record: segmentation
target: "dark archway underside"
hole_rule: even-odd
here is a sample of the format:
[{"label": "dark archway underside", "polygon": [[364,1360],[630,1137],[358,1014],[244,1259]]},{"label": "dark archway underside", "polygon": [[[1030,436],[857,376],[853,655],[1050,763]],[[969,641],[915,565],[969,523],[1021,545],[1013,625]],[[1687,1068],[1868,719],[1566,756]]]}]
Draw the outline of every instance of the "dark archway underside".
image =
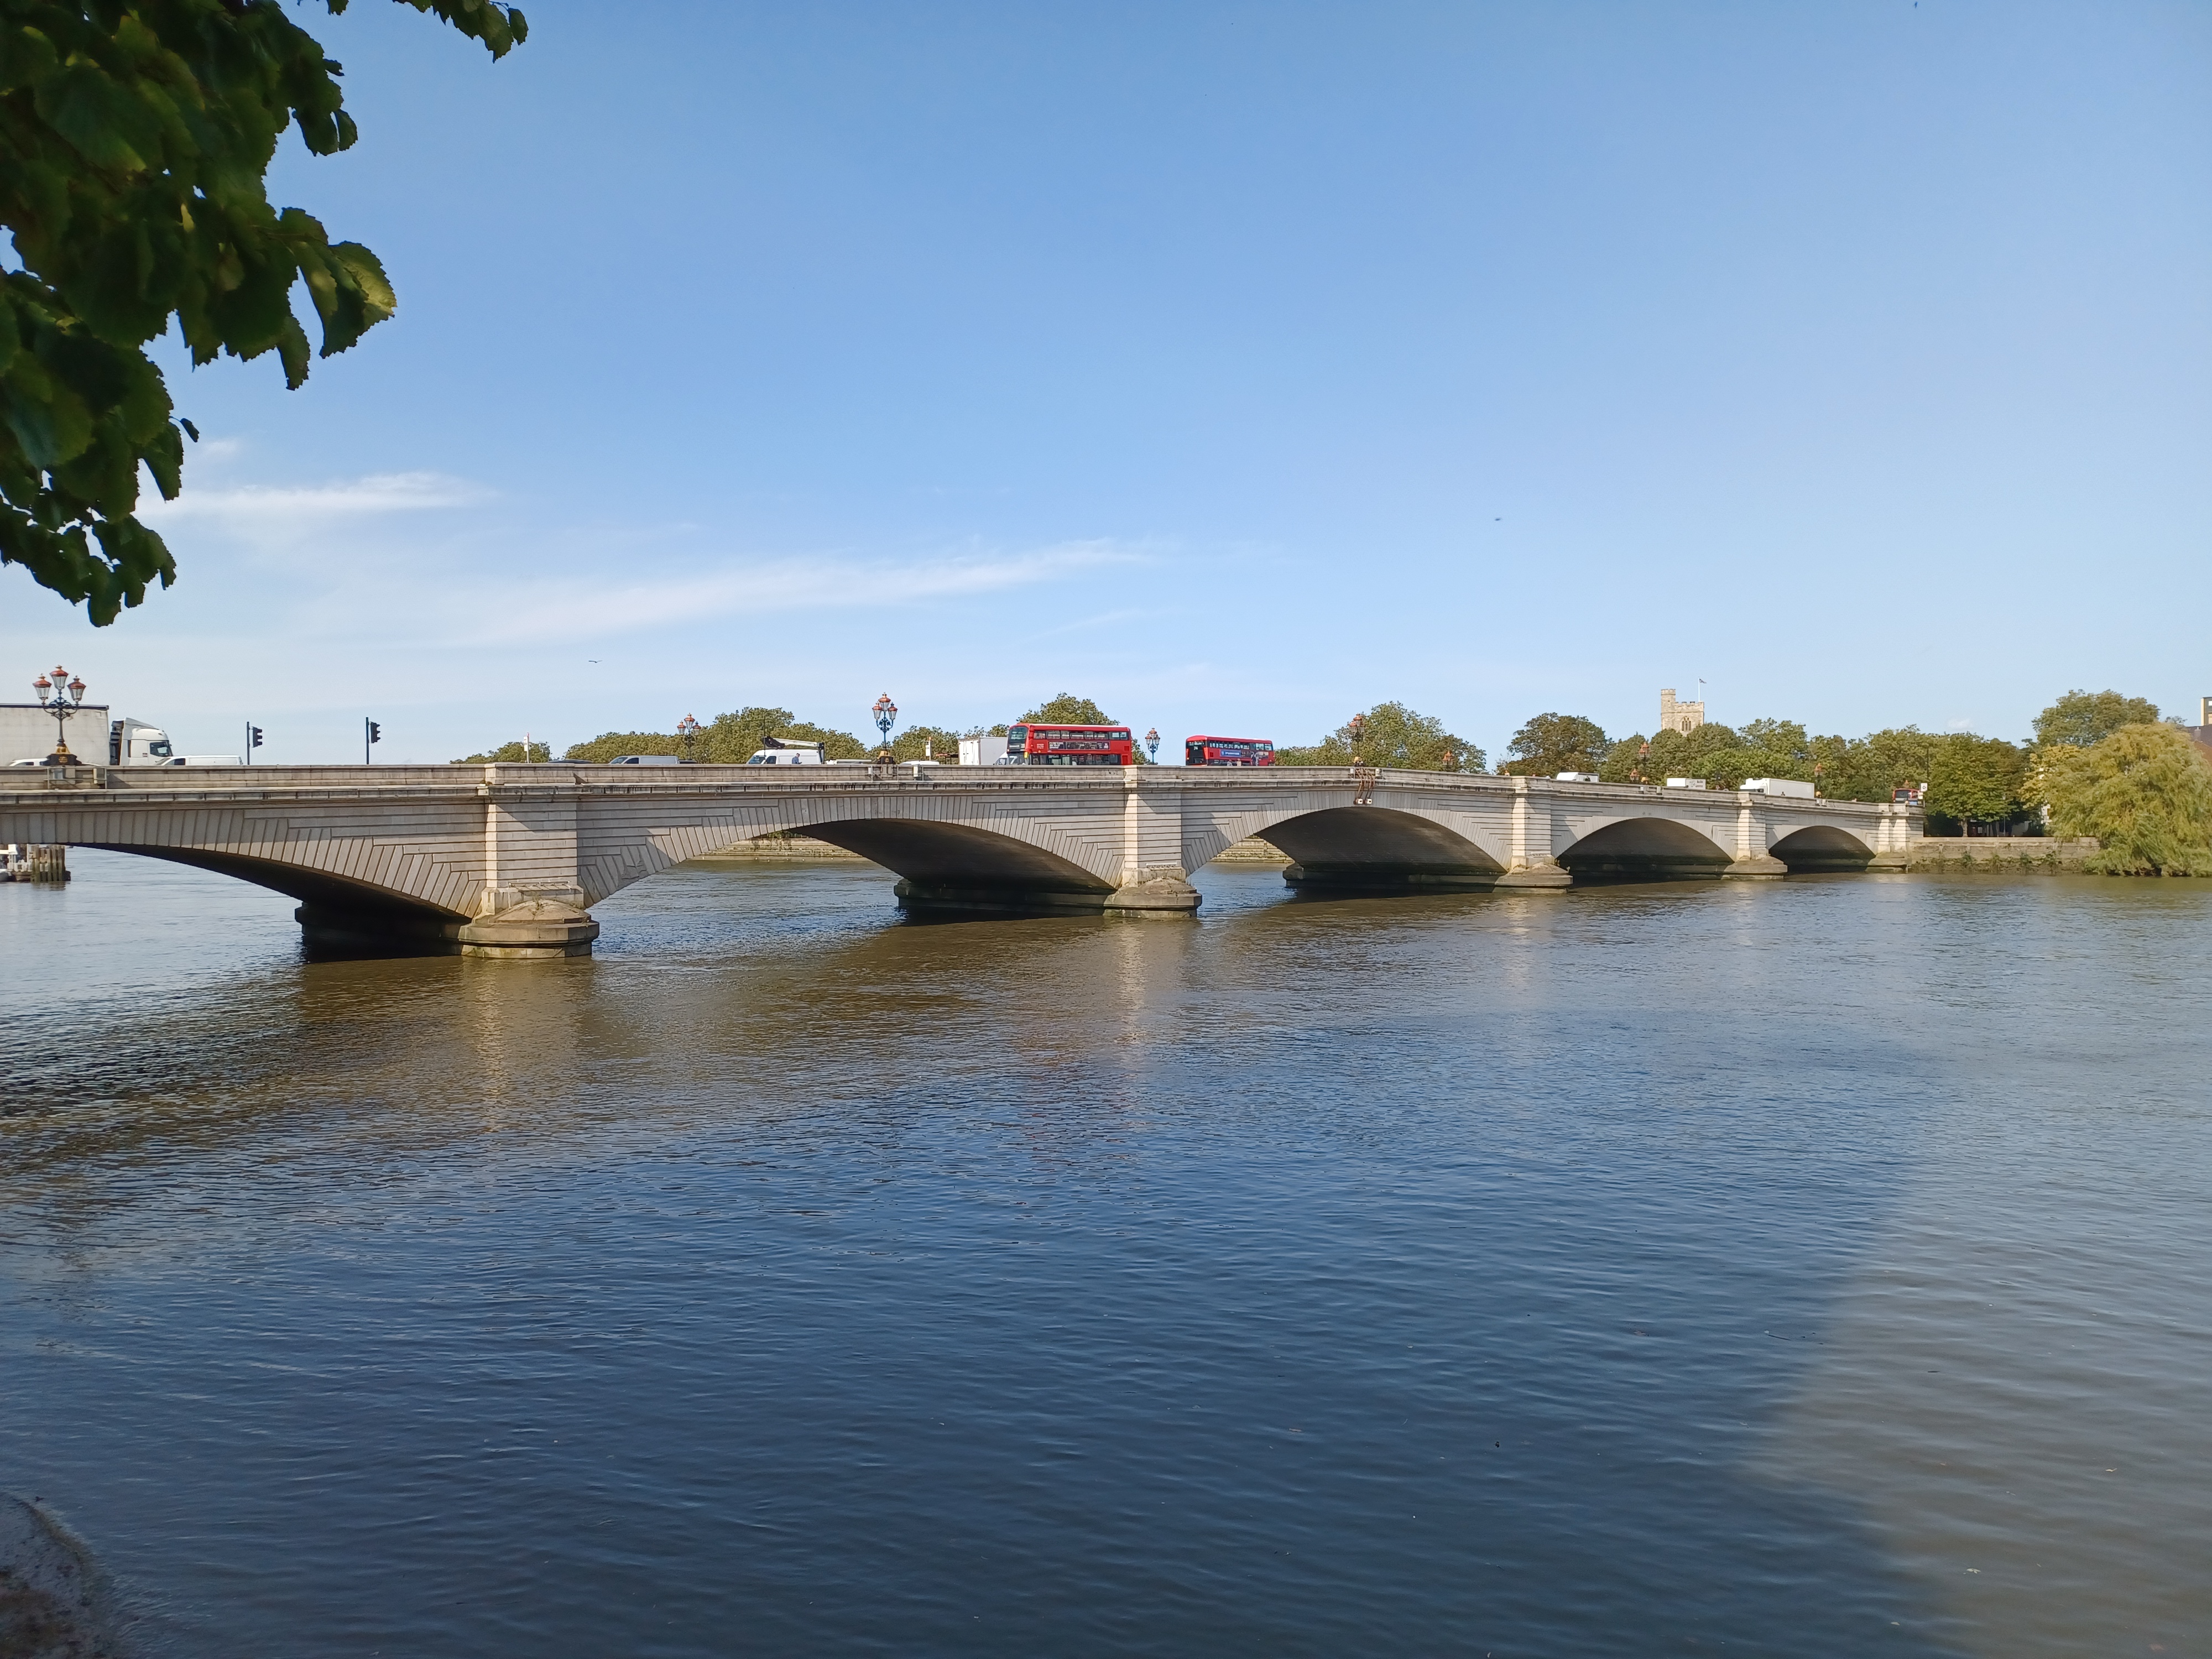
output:
[{"label": "dark archway underside", "polygon": [[1427,818],[1374,805],[1329,808],[1285,819],[1256,834],[1294,861],[1285,878],[1296,886],[1389,889],[1427,886],[1487,886],[1504,872],[1504,866],[1476,844]]},{"label": "dark archway underside", "polygon": [[86,842],[88,848],[162,860],[232,877],[289,896],[319,910],[352,915],[366,920],[382,917],[396,921],[430,921],[443,923],[467,921],[465,915],[349,878],[299,866],[224,853],[194,848]]}]

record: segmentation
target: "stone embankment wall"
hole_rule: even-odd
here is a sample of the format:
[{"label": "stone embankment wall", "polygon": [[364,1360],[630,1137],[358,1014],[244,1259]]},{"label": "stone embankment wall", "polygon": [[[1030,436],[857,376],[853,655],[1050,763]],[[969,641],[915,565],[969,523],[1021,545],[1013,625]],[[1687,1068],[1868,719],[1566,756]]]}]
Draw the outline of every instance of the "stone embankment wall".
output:
[{"label": "stone embankment wall", "polygon": [[2063,839],[2046,837],[1923,837],[1911,845],[1905,867],[1911,871],[1963,871],[1971,869],[2058,872],[2081,870],[2087,858],[2100,849],[2100,844],[2095,838]]}]

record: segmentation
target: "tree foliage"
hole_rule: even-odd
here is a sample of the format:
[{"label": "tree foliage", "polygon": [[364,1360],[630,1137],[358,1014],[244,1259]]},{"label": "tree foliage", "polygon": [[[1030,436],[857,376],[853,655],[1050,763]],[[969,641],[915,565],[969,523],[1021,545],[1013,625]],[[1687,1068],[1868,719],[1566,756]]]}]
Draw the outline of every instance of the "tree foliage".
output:
[{"label": "tree foliage", "polygon": [[[320,356],[343,351],[396,309],[394,295],[377,256],[356,242],[331,242],[321,222],[295,206],[276,210],[267,199],[264,178],[283,132],[295,125],[310,153],[327,155],[353,145],[357,130],[343,106],[338,65],[271,0],[0,0],[0,219],[12,234],[20,268],[0,276],[0,556],[105,624],[176,573],[163,540],[136,516],[142,467],[166,499],[179,494],[186,421],[175,420],[165,380],[143,348],[175,322],[195,364],[276,353],[291,388],[306,380],[311,348],[291,301],[302,283],[320,321]],[[501,57],[526,37],[524,15],[494,0],[400,0],[440,17]],[[322,0],[337,15],[349,0]]]},{"label": "tree foliage", "polygon": [[[498,746],[488,751],[457,758],[455,764],[518,763],[542,763],[552,759],[550,745],[532,739],[526,754],[523,741],[516,740]],[[634,750],[617,750],[618,753],[643,752]]]},{"label": "tree foliage", "polygon": [[[798,720],[788,709],[771,707],[749,707],[720,714],[702,726],[689,749],[689,757],[703,763],[742,764],[772,736],[823,743],[824,759],[863,759],[873,750],[852,734]],[[586,763],[604,763],[623,754],[686,756],[685,745],[674,732],[609,732],[569,747],[563,758]]]},{"label": "tree foliage", "polygon": [[2093,694],[2075,689],[2064,694],[2039,714],[2033,726],[2033,746],[2039,750],[2057,745],[2089,747],[2131,724],[2154,724],[2160,720],[2160,709],[2147,699],[2129,697],[2111,690]]},{"label": "tree foliage", "polygon": [[1938,738],[1934,744],[1923,805],[1930,820],[1944,828],[1977,823],[2007,824],[2026,811],[2023,791],[2028,769],[2028,755],[2021,748],[2002,739],[1954,732]]},{"label": "tree foliage", "polygon": [[896,734],[891,745],[894,757],[901,762],[930,758],[950,763],[957,763],[961,735],[944,727],[921,725],[910,726]]},{"label": "tree foliage", "polygon": [[1316,744],[1279,748],[1275,753],[1278,765],[1350,765],[1357,762],[1369,765],[1422,770],[1480,773],[1486,761],[1481,748],[1447,731],[1439,719],[1418,714],[1399,702],[1387,702],[1364,712],[1357,736],[1350,720]]},{"label": "tree foliage", "polygon": [[2107,873],[2212,876],[2212,764],[2186,733],[2171,726],[2139,721],[2122,727],[2093,745],[2055,744],[2039,753],[2040,787],[2050,804],[2051,829],[2060,836],[2095,837],[2103,844],[2088,867]]},{"label": "tree foliage", "polygon": [[1038,723],[1069,725],[1118,725],[1095,701],[1063,691],[1022,716],[1022,723]]},{"label": "tree foliage", "polygon": [[1503,768],[1504,773],[1549,776],[1562,771],[1599,772],[1609,745],[1603,729],[1587,717],[1547,713],[1532,717],[1517,731],[1509,744],[1509,752],[1516,757]]}]

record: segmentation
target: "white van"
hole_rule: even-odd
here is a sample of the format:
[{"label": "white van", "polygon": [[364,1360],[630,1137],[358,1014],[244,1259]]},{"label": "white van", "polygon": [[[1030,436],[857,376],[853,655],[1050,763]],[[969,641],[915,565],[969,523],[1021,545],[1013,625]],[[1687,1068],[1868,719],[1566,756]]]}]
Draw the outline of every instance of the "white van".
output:
[{"label": "white van", "polygon": [[666,755],[631,755],[614,757],[606,763],[615,765],[672,766],[683,763],[679,757]]},{"label": "white van", "polygon": [[813,740],[787,739],[770,737],[765,747],[754,752],[746,762],[747,765],[821,765],[824,763],[822,742]]}]

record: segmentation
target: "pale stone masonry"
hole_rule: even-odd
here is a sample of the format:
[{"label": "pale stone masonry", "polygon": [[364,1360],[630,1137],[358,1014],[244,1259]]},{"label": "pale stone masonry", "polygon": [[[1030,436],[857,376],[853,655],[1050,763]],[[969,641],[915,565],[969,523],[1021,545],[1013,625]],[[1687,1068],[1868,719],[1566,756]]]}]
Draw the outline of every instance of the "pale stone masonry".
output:
[{"label": "pale stone masonry", "polygon": [[653,770],[556,763],[503,766],[61,769],[0,778],[0,840],[112,848],[222,871],[296,896],[310,937],[340,945],[418,945],[487,954],[582,953],[598,932],[591,905],[670,866],[767,835],[798,830],[897,872],[902,902],[918,908],[1100,910],[1132,915],[1188,915],[1199,903],[1188,874],[1255,836],[1289,857],[1285,879],[1305,887],[1565,889],[1578,877],[1697,875],[1774,878],[1798,870],[1900,866],[1923,829],[1917,807],[1385,769],[1364,784],[1350,769],[791,768],[690,766]]},{"label": "pale stone masonry", "polygon": [[1705,720],[1705,706],[1703,701],[1682,702],[1677,701],[1674,689],[1668,688],[1661,690],[1658,730],[1686,733],[1702,726]]}]

